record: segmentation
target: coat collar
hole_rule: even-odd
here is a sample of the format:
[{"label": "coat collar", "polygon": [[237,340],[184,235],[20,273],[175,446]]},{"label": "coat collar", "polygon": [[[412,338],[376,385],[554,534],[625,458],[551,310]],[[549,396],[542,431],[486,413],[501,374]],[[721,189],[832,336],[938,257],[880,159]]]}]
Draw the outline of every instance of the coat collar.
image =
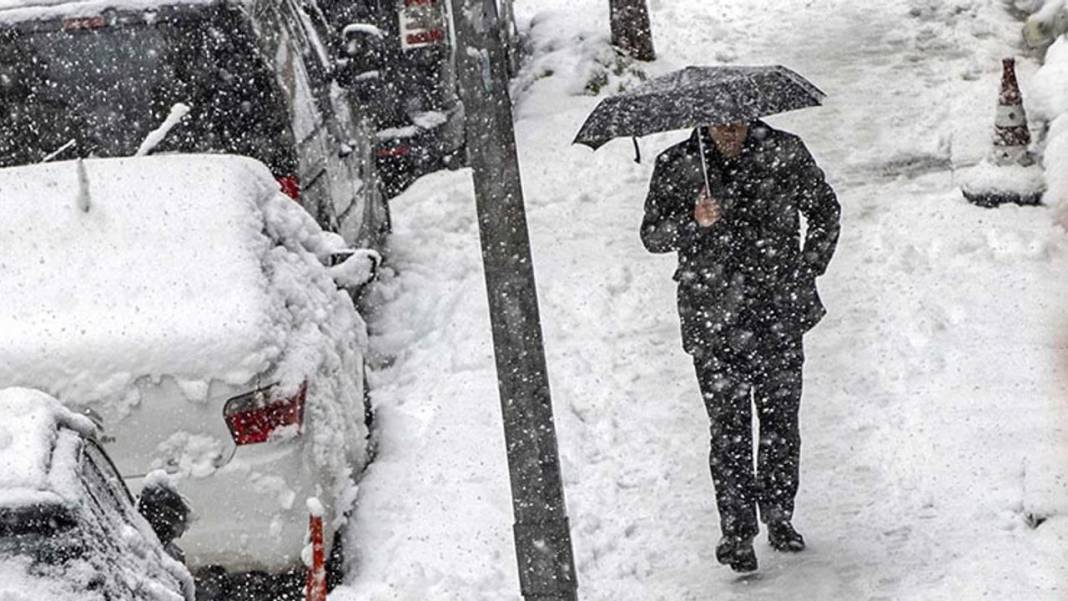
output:
[{"label": "coat collar", "polygon": [[[708,133],[706,127],[702,126],[694,129],[689,139],[690,145],[695,154],[700,147],[698,136],[702,136],[706,152],[706,157],[710,159],[716,164],[721,164],[728,159],[721,154]],[[768,132],[771,128],[761,120],[753,120],[749,124],[746,140],[743,145],[742,153],[735,160],[744,156],[759,146],[768,136]]]}]

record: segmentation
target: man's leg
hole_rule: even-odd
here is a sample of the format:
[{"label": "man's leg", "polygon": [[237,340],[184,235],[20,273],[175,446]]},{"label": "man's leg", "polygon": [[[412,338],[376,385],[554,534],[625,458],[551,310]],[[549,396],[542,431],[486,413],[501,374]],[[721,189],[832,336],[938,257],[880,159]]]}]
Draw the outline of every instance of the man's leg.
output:
[{"label": "man's leg", "polygon": [[762,360],[754,378],[754,398],[759,420],[758,466],[757,473],[761,519],[766,523],[789,521],[793,514],[795,497],[798,489],[800,453],[799,410],[802,393],[803,350],[800,336],[783,340],[762,352]]},{"label": "man's leg", "polygon": [[752,539],[758,532],[754,483],[751,425],[751,383],[734,364],[722,360],[709,353],[694,357],[699,384],[710,420],[710,468],[724,537],[737,537],[742,540]]}]

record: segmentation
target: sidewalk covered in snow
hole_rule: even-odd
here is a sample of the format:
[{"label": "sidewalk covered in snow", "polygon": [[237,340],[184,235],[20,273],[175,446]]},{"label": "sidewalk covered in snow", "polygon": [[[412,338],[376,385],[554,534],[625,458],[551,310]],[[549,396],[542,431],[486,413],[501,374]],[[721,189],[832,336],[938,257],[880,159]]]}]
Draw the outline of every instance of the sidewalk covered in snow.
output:
[{"label": "sidewalk covered in snow", "polygon": [[[806,339],[801,490],[795,522],[810,544],[800,555],[776,555],[759,536],[760,573],[743,580],[714,561],[718,522],[708,467],[708,422],[689,358],[680,347],[671,255],[648,255],[637,236],[652,160],[634,164],[631,144],[618,141],[595,153],[567,144],[601,96],[638,80],[633,67],[617,69],[608,42],[605,4],[536,0],[520,5],[534,55],[514,84],[516,124],[567,496],[582,599],[916,599],[1064,599],[1068,582],[1068,441],[1065,437],[1068,352],[1068,243],[1051,207],[980,209],[963,200],[955,174],[986,154],[1002,57],[1017,54],[1020,24],[998,0],[893,0],[880,4],[817,0],[806,3],[650,1],[659,61],[642,67],[655,76],[693,63],[783,64],[803,73],[829,94],[825,107],[768,121],[803,136],[841,200],[843,233],[835,260],[819,285],[830,314]],[[361,484],[359,506],[348,537],[349,577],[332,601],[518,599],[509,487],[469,171],[428,176],[394,201],[393,274],[386,274],[377,292],[382,307],[369,320],[379,367],[371,374],[381,442],[378,458]],[[648,158],[685,134],[651,135],[640,143]],[[1023,88],[1038,64],[1020,56]]]}]

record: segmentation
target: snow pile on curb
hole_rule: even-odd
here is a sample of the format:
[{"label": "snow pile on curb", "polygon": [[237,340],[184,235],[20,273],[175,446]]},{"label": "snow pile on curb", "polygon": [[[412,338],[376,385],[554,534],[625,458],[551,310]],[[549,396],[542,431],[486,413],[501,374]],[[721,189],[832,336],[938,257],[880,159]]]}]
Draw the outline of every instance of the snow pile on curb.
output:
[{"label": "snow pile on curb", "polygon": [[1048,189],[1044,198],[1046,205],[1058,207],[1060,222],[1068,228],[1068,37],[1061,36],[1047,50],[1044,64],[1034,75],[1031,104],[1033,116],[1049,124],[1049,129],[1045,140],[1044,161]]},{"label": "snow pile on curb", "polygon": [[962,186],[967,193],[972,194],[997,193],[1004,191],[1010,191],[1024,196],[1037,195],[1041,194],[1045,187],[1045,181],[1042,168],[1034,164],[1025,166],[1017,164],[1005,165],[997,165],[988,161],[983,161],[961,175]]},{"label": "snow pile on curb", "polygon": [[638,64],[617,52],[611,45],[608,34],[576,31],[572,23],[574,16],[566,12],[548,11],[536,15],[530,22],[526,37],[525,51],[531,57],[512,83],[512,98],[518,98],[539,80],[550,79],[563,95],[586,95],[615,94],[644,81],[647,77]]}]

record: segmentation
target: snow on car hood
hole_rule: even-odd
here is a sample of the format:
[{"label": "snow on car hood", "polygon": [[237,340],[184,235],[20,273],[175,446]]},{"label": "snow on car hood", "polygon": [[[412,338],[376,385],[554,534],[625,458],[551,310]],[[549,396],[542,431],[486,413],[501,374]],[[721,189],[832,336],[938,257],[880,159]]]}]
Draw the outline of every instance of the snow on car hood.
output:
[{"label": "snow on car hood", "polygon": [[278,192],[266,168],[248,158],[182,155],[84,161],[87,185],[79,184],[77,161],[0,170],[0,296],[6,303],[0,315],[0,385],[41,387],[66,402],[88,402],[117,395],[139,377],[170,375],[181,381],[202,382],[214,379],[236,384],[244,383],[279,356],[277,328],[261,260],[271,249],[260,204]]}]

